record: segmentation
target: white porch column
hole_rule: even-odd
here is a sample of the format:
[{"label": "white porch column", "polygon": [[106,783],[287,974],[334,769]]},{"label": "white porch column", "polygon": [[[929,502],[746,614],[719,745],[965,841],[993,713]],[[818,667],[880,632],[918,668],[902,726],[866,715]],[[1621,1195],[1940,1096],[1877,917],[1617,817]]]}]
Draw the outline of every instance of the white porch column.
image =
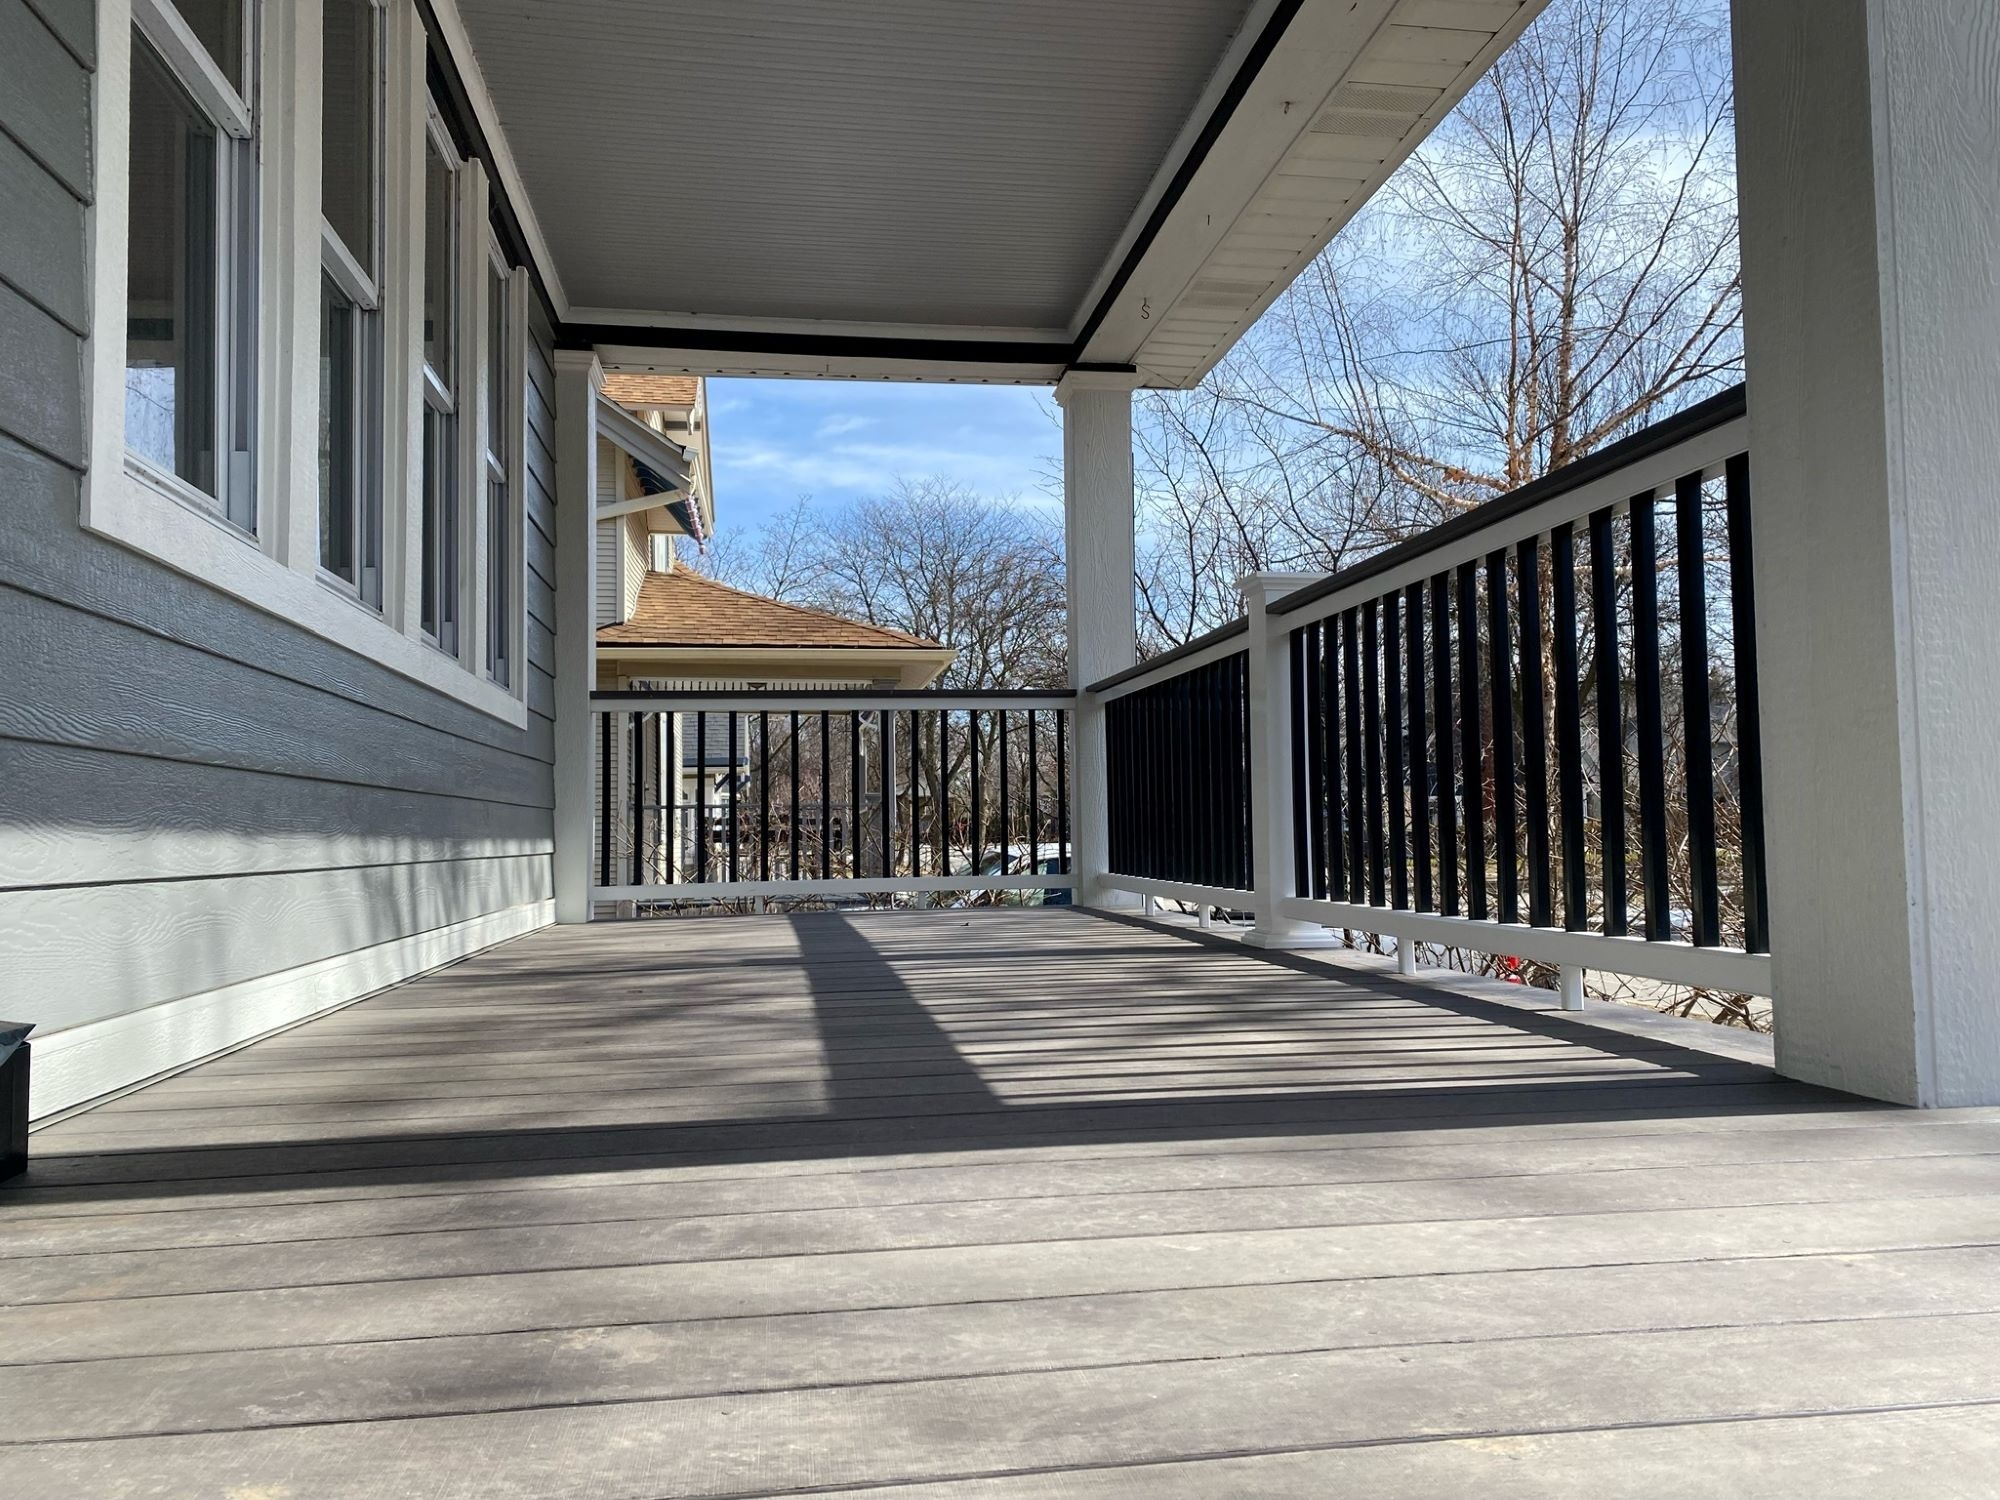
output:
[{"label": "white porch column", "polygon": [[554,892],[557,920],[566,924],[589,921],[593,870],[593,806],[595,728],[588,695],[595,684],[595,527],[597,442],[595,405],[604,374],[594,352],[558,350],[555,355],[557,416],[555,649]]},{"label": "white porch column", "polygon": [[1269,606],[1323,574],[1268,572],[1245,574],[1238,581],[1247,617],[1249,752],[1254,927],[1242,941],[1263,948],[1288,949],[1333,946],[1340,940],[1320,925],[1279,917],[1276,901],[1297,894],[1294,850],[1293,731],[1290,683],[1289,631],[1282,617],[1274,621],[1268,615]]},{"label": "white porch column", "polygon": [[1993,0],[1736,0],[1734,21],[1755,553],[1778,1063],[1784,1073],[1883,1098],[1929,1105],[2000,1103],[2000,558],[2000,88],[2000,35]]},{"label": "white porch column", "polygon": [[[1072,370],[1063,377],[1054,394],[1064,413],[1064,482],[1069,675],[1076,690],[1132,665],[1136,659],[1135,526],[1130,398],[1139,381],[1135,373]],[[1071,785],[1072,869],[1077,881],[1075,900],[1082,905],[1126,906],[1132,898],[1103,884],[1108,867],[1108,801],[1103,707],[1080,697],[1074,717]]]}]

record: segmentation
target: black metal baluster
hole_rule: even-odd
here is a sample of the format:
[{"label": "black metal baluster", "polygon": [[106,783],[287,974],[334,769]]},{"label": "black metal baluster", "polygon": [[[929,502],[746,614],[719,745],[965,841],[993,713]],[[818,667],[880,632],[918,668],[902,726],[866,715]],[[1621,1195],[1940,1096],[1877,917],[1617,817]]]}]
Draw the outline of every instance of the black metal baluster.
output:
[{"label": "black metal baluster", "polygon": [[1499,921],[1510,923],[1520,922],[1515,761],[1515,719],[1506,551],[1491,552],[1486,560],[1490,698],[1493,742],[1493,811],[1498,890]]},{"label": "black metal baluster", "polygon": [[1364,769],[1364,725],[1357,610],[1350,609],[1341,616],[1345,717],[1346,808],[1348,863],[1347,901],[1356,905],[1366,903],[1366,829],[1368,798]]},{"label": "black metal baluster", "polygon": [[728,879],[732,882],[740,880],[739,861],[740,818],[739,807],[739,785],[742,778],[738,774],[739,743],[738,734],[738,714],[732,710],[728,715],[728,762],[727,771],[730,789],[727,858]]},{"label": "black metal baluster", "polygon": [[599,782],[599,868],[598,885],[608,887],[612,882],[612,818],[614,805],[612,736],[615,732],[610,712],[594,715],[598,726],[600,767]]},{"label": "black metal baluster", "polygon": [[1069,807],[1069,764],[1067,750],[1067,726],[1069,709],[1058,709],[1056,713],[1057,759],[1058,825],[1061,873],[1071,874]]},{"label": "black metal baluster", "polygon": [[1478,638],[1478,563],[1466,561],[1458,570],[1456,583],[1458,641],[1460,765],[1469,918],[1480,921],[1489,920],[1486,846],[1487,812],[1485,790]]},{"label": "black metal baluster", "polygon": [[970,786],[969,829],[970,861],[969,874],[976,878],[980,872],[984,830],[982,826],[983,802],[981,777],[979,726],[979,711],[971,708],[968,712],[968,749]]},{"label": "black metal baluster", "polygon": [[1527,538],[1516,545],[1524,796],[1530,925],[1541,927],[1553,926],[1553,904],[1550,827],[1548,800],[1548,728],[1542,660],[1541,582],[1539,538]]},{"label": "black metal baluster", "polygon": [[1394,592],[1379,600],[1384,682],[1385,777],[1391,904],[1397,910],[1409,908],[1408,851],[1406,833],[1406,785],[1404,709],[1402,687],[1401,611],[1399,597]]},{"label": "black metal baluster", "polygon": [[1369,903],[1378,906],[1387,905],[1387,855],[1384,821],[1384,792],[1382,758],[1381,661],[1377,604],[1371,600],[1361,606],[1364,714],[1364,762],[1366,781],[1366,811]]},{"label": "black metal baluster", "polygon": [[643,767],[644,751],[643,716],[635,711],[628,716],[631,723],[631,765],[633,824],[632,828],[631,885],[638,886],[646,883],[643,878],[644,783]]},{"label": "black metal baluster", "polygon": [[882,874],[885,879],[894,877],[893,838],[896,800],[895,787],[895,741],[894,714],[892,710],[884,709],[877,712],[878,747],[881,764],[881,792]]},{"label": "black metal baluster", "polygon": [[800,715],[796,710],[790,713],[789,763],[790,769],[789,823],[788,832],[790,878],[796,882],[801,878],[800,853],[800,784],[798,747],[799,743]]},{"label": "black metal baluster", "polygon": [[913,709],[908,711],[907,726],[909,801],[909,823],[908,842],[911,876],[921,878],[921,851],[922,843],[920,786],[922,771],[922,746],[920,712]]},{"label": "black metal baluster", "polygon": [[1738,793],[1740,805],[1742,877],[1747,951],[1762,953],[1769,948],[1769,918],[1765,863],[1759,681],[1758,677],[1751,521],[1750,459],[1741,453],[1726,461],[1725,475],[1736,696]]},{"label": "black metal baluster", "polygon": [[682,715],[666,714],[661,717],[661,731],[666,742],[663,747],[664,773],[667,814],[665,839],[667,855],[665,877],[668,883],[681,883],[685,876],[682,854],[679,800],[685,759],[684,736],[681,725]]},{"label": "black metal baluster", "polygon": [[1551,607],[1554,636],[1552,641],[1557,748],[1558,820],[1561,834],[1564,924],[1568,930],[1584,931],[1589,925],[1585,814],[1582,757],[1582,727],[1574,539],[1568,524],[1557,526],[1550,536],[1552,580]]},{"label": "black metal baluster", "polygon": [[696,713],[697,764],[696,797],[697,882],[706,882],[708,878],[709,850],[709,832],[707,808],[706,751],[706,711]]},{"label": "black metal baluster", "polygon": [[950,824],[952,804],[952,792],[949,771],[949,711],[939,709],[932,716],[933,762],[935,769],[933,819],[935,831],[938,876],[950,876]]},{"label": "black metal baluster", "polygon": [[757,717],[757,742],[760,767],[759,786],[759,880],[770,881],[770,748],[768,736],[768,713],[760,711]]},{"label": "black metal baluster", "polygon": [[1351,793],[1343,776],[1340,728],[1340,698],[1338,620],[1330,615],[1315,623],[1320,639],[1321,675],[1321,711],[1318,722],[1318,757],[1322,768],[1325,791],[1324,842],[1322,848],[1323,879],[1318,891],[1329,899],[1340,900],[1346,896],[1346,802]]},{"label": "black metal baluster", "polygon": [[1408,725],[1408,778],[1410,789],[1411,856],[1414,867],[1413,905],[1420,911],[1435,910],[1432,862],[1431,766],[1426,713],[1424,590],[1422,582],[1412,582],[1405,591],[1406,686]]},{"label": "black metal baluster", "polygon": [[1026,712],[1028,778],[1027,778],[1030,866],[1032,870],[1039,872],[1040,863],[1041,823],[1039,789],[1038,711],[1031,706]]},{"label": "black metal baluster", "polygon": [[1604,507],[1590,517],[1593,626],[1595,665],[1597,749],[1600,796],[1600,850],[1604,934],[1618,936],[1629,933],[1627,890],[1625,734],[1623,711],[1623,669],[1618,627],[1617,574],[1613,507]]},{"label": "black metal baluster", "polygon": [[1685,778],[1688,798],[1688,834],[1693,910],[1692,940],[1696,946],[1715,946],[1720,940],[1719,888],[1707,602],[1702,475],[1697,473],[1681,477],[1675,486],[1681,640]]},{"label": "black metal baluster", "polygon": [[862,713],[859,709],[849,711],[850,736],[849,751],[849,803],[844,830],[847,849],[849,877],[857,880],[862,878],[861,845],[864,828],[863,806],[865,789],[865,781],[862,769]]},{"label": "black metal baluster", "polygon": [[999,787],[998,804],[1001,849],[1000,872],[1002,876],[1008,875],[1012,854],[1012,812],[1010,792],[1009,713],[1003,706],[998,714],[997,751]]},{"label": "black metal baluster", "polygon": [[1438,829],[1439,910],[1446,915],[1456,916],[1461,912],[1458,854],[1457,794],[1451,664],[1450,580],[1447,574],[1438,574],[1430,582],[1432,687],[1433,693],[1433,737],[1436,758],[1435,777]]},{"label": "black metal baluster", "polygon": [[830,879],[832,874],[831,855],[831,751],[830,729],[831,711],[823,710],[819,715],[819,723],[821,786],[820,815],[821,851],[821,880]]},{"label": "black metal baluster", "polygon": [[1288,632],[1289,679],[1287,689],[1291,705],[1293,772],[1291,822],[1294,839],[1294,889],[1315,896],[1323,895],[1323,873],[1313,851],[1323,846],[1325,809],[1321,766],[1311,753],[1312,729],[1318,713],[1317,638],[1311,626]]},{"label": "black metal baluster", "polygon": [[1664,711],[1661,666],[1661,633],[1658,606],[1658,569],[1654,498],[1649,492],[1631,500],[1634,687],[1634,721],[1636,738],[1642,886],[1644,899],[1644,937],[1655,942],[1673,937],[1669,901]]}]

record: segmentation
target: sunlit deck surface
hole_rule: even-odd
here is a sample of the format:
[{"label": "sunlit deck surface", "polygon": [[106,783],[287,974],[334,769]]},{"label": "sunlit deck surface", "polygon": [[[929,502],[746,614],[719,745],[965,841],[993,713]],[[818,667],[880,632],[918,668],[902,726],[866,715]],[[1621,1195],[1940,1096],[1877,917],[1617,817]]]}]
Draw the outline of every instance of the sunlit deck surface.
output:
[{"label": "sunlit deck surface", "polygon": [[38,1133],[31,1176],[0,1195],[0,1492],[17,1500],[63,1497],[641,1497],[848,1493],[920,1497],[1994,1495],[2000,1477],[2000,1110],[1921,1116],[1779,1082],[1763,1069],[1575,1023],[1063,909],[627,923],[545,931],[254,1045]]}]

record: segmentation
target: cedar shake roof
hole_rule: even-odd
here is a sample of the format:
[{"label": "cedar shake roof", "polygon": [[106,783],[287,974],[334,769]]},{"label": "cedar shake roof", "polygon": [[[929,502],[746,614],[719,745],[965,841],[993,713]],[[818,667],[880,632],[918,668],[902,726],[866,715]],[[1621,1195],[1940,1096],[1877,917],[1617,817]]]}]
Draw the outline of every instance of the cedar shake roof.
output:
[{"label": "cedar shake roof", "polygon": [[603,395],[624,406],[644,408],[665,407],[693,407],[698,400],[700,377],[690,376],[607,372],[604,378]]},{"label": "cedar shake roof", "polygon": [[637,603],[630,620],[600,627],[596,638],[601,646],[913,649],[943,649],[934,641],[731,588],[684,567],[670,572],[649,571],[642,581]]}]

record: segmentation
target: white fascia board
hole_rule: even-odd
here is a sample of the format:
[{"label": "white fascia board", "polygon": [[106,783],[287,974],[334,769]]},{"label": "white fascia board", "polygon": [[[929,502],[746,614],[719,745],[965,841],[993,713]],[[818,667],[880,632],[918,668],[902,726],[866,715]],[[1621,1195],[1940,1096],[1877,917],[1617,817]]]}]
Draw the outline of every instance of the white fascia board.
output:
[{"label": "white fascia board", "polygon": [[[687,494],[694,483],[690,468],[691,456],[688,450],[671,442],[600,393],[596,405],[596,426],[598,434],[631,457],[673,481],[679,494]],[[667,503],[669,496],[657,495],[597,507],[599,519],[622,514],[632,510],[650,509]]]},{"label": "white fascia board", "polygon": [[1068,368],[1069,345],[1051,343],[1048,361],[1029,364],[883,356],[874,354],[744,352],[686,347],[599,343],[595,350],[608,367],[624,370],[711,377],[834,379],[1052,386]]}]

